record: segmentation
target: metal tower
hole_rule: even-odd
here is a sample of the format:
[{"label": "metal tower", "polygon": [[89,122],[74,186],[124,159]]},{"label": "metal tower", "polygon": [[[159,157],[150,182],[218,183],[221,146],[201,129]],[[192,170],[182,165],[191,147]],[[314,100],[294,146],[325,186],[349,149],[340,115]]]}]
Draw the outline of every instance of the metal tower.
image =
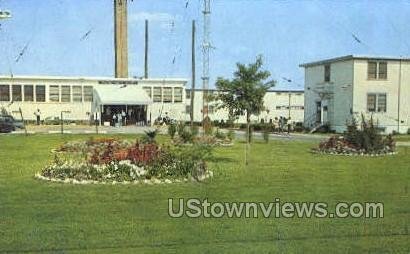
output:
[{"label": "metal tower", "polygon": [[203,72],[202,76],[203,84],[203,121],[208,115],[208,99],[209,77],[209,62],[211,45],[210,38],[210,17],[211,11],[210,4],[211,0],[204,0],[204,4],[203,15],[204,19],[203,28],[204,35],[203,33],[203,42],[202,46],[203,50]]}]

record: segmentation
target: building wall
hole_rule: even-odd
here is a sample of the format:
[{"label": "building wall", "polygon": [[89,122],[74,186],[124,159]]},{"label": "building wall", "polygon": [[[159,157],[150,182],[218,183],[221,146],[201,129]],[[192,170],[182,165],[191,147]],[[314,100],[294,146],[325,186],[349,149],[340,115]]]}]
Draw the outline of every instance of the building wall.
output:
[{"label": "building wall", "polygon": [[[331,129],[337,132],[342,132],[346,130],[346,122],[351,120],[353,116],[359,121],[362,114],[368,119],[372,116],[378,126],[385,130],[385,133],[391,133],[395,131],[402,133],[407,133],[410,127],[410,61],[401,60],[379,60],[387,63],[387,79],[368,79],[368,61],[379,61],[375,58],[353,58],[348,60],[330,62],[331,69],[330,82],[324,82],[324,75],[325,63],[323,63],[305,66],[305,107],[304,126],[311,128],[315,126],[316,114],[316,102],[321,101],[323,106],[327,106],[327,112],[323,111],[322,123],[329,123]],[[367,98],[368,94],[386,94],[386,112],[369,112],[367,102]]]},{"label": "building wall", "polygon": [[353,61],[351,60],[330,63],[330,82],[324,82],[325,69],[324,65],[318,65],[307,67],[305,69],[305,98],[304,126],[308,128],[312,128],[316,126],[317,106],[317,102],[321,102],[321,124],[330,124],[330,128],[335,131],[340,132],[345,131],[346,120],[352,117],[350,113],[353,101],[352,95],[353,73]]},{"label": "building wall", "polygon": [[[60,118],[61,111],[69,111],[69,113],[64,113],[64,119],[71,120],[80,120],[87,121],[91,119],[94,114],[92,111],[92,101],[84,101],[85,97],[83,93],[83,101],[79,102],[73,102],[73,86],[92,87],[116,84],[117,85],[124,85],[124,81],[128,85],[139,85],[150,95],[154,102],[148,106],[147,119],[153,123],[156,118],[168,116],[172,119],[186,121],[190,121],[189,108],[191,101],[187,94],[190,90],[185,91],[186,80],[180,79],[144,79],[140,80],[130,79],[96,78],[78,78],[56,77],[0,77],[0,85],[10,85],[10,101],[0,101],[0,106],[4,106],[8,111],[13,113],[16,118],[20,118],[18,111],[21,107],[25,120],[36,120],[35,112],[39,109],[43,120],[47,118],[51,119]],[[267,121],[282,116],[288,118],[290,113],[292,122],[303,122],[304,113],[304,98],[303,91],[269,91],[264,98],[265,106],[267,110],[263,112],[258,116],[251,117],[253,122]],[[45,86],[45,102],[38,102],[35,97],[33,102],[24,101],[24,85]],[[61,88],[60,91],[60,102],[54,102],[50,101],[50,86],[71,86],[70,102],[61,102]],[[221,109],[217,109],[218,102],[210,102],[209,117],[213,120],[228,120],[228,114],[227,110]],[[195,122],[202,122],[202,112],[203,90],[197,90],[195,93],[194,117]],[[11,102],[12,85],[22,85],[23,102]],[[164,102],[166,88],[170,88],[172,92],[171,102]],[[177,89],[182,90],[182,99],[177,101]],[[237,121],[239,123],[246,123],[245,116],[241,116]],[[155,92],[157,88],[161,88],[161,94],[155,98]],[[211,93],[216,93],[214,89]],[[159,98],[159,102],[154,101]]]},{"label": "building wall", "polygon": [[[402,133],[406,133],[410,126],[410,73],[410,63],[407,61],[387,61],[387,79],[383,80],[369,80],[367,75],[368,65],[368,60],[356,60],[355,61],[354,92],[354,100],[353,109],[354,113],[358,118],[363,113],[368,119],[372,115],[377,124],[386,130],[386,133],[390,133],[394,131],[399,131]],[[380,94],[386,94],[386,112],[369,112],[367,108],[367,96],[369,93]],[[400,74],[401,76],[401,85],[400,82]],[[399,98],[399,92],[400,94],[400,101]]]},{"label": "building wall", "polygon": [[[19,107],[21,108],[23,116],[25,120],[35,120],[36,118],[35,112],[39,109],[41,113],[41,119],[49,118],[50,119],[55,117],[60,118],[62,111],[70,111],[70,113],[64,113],[64,119],[71,120],[89,120],[91,115],[91,101],[84,101],[84,93],[82,102],[73,102],[72,93],[72,86],[80,86],[83,88],[87,86],[94,86],[98,84],[96,81],[86,81],[78,79],[67,80],[61,79],[47,79],[47,80],[39,78],[0,78],[0,85],[10,85],[10,101],[0,101],[0,106],[5,107],[7,111],[11,112],[17,119],[20,119]],[[72,102],[54,102],[50,101],[50,86],[62,86],[62,85],[71,87],[71,96],[70,101]],[[12,85],[21,85],[22,91],[22,102],[14,101],[11,104],[12,98]],[[30,85],[34,86],[34,101],[31,102],[27,101],[24,95],[24,86],[28,86]],[[45,86],[45,102],[37,102],[36,93],[37,86]],[[60,91],[60,101],[61,101],[61,89]]]},{"label": "building wall", "polygon": [[[276,117],[282,116],[288,118],[290,113],[291,120],[295,122],[303,122],[303,116],[304,98],[303,91],[294,91],[290,92],[284,91],[268,91],[264,98],[264,103],[266,110],[262,112],[259,116],[252,116],[251,120],[254,122],[261,122],[262,118],[266,122],[272,120]],[[229,117],[229,112],[225,109],[218,109],[219,102],[209,102],[209,116],[211,120],[226,121]],[[194,122],[201,122],[203,117],[202,114],[203,94],[203,90],[195,90],[194,111]],[[188,97],[185,102],[186,106],[185,112],[186,112],[185,120],[190,121],[189,109],[190,103],[190,98]],[[240,116],[236,122],[239,123],[246,123],[246,116]],[[212,93],[218,92],[214,90],[210,92]],[[291,107],[289,112],[289,102]],[[187,93],[191,92],[187,89]]]},{"label": "building wall", "polygon": [[[73,86],[90,87],[103,86],[113,84],[120,85],[124,82],[133,82],[128,85],[135,85],[136,83],[143,87],[149,87],[152,89],[155,87],[160,87],[162,91],[161,96],[161,100],[163,97],[163,88],[168,87],[174,91],[174,88],[182,88],[182,101],[169,103],[156,102],[148,106],[148,121],[151,116],[152,122],[160,116],[164,116],[168,112],[168,116],[175,119],[180,119],[184,116],[185,106],[185,87],[186,81],[173,79],[155,80],[116,79],[106,78],[90,78],[38,77],[0,77],[0,85],[9,85],[10,97],[10,101],[0,101],[0,107],[3,106],[18,119],[20,119],[19,107],[21,108],[25,120],[36,120],[35,111],[40,110],[42,119],[49,118],[60,118],[61,111],[69,111],[69,113],[64,113],[64,119],[71,120],[81,120],[85,121],[90,120],[93,114],[92,109],[92,101],[84,101],[84,93],[82,102],[73,102]],[[45,102],[38,102],[35,97],[33,102],[25,101],[24,94],[24,85],[45,86]],[[60,86],[71,86],[70,102],[61,102],[61,88],[60,91],[60,102],[54,102],[50,101],[50,87],[55,85]],[[11,103],[12,99],[12,85],[22,85],[23,102],[15,102]]]}]

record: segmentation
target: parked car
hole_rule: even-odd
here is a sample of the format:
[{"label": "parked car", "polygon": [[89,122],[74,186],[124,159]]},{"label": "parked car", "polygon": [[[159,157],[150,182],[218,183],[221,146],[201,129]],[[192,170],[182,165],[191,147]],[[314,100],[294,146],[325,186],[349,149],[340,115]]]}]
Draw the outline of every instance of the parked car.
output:
[{"label": "parked car", "polygon": [[9,133],[15,130],[14,122],[12,117],[8,116],[0,116],[0,133]]}]

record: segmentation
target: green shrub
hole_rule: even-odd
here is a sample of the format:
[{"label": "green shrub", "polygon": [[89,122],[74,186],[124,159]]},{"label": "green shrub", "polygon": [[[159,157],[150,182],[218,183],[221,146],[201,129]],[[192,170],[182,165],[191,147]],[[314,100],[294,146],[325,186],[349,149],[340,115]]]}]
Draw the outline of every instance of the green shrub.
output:
[{"label": "green shrub", "polygon": [[162,153],[158,160],[157,160],[148,167],[148,175],[154,177],[162,178],[163,177],[184,177],[191,176],[195,177],[199,175],[203,174],[206,169],[205,159],[206,160],[212,159],[212,147],[205,145],[196,145],[198,144],[188,147],[176,147],[172,149],[165,149]]},{"label": "green shrub", "polygon": [[149,144],[156,143],[156,137],[158,133],[158,131],[156,128],[155,130],[151,130],[145,131],[145,133],[141,140],[142,144],[143,143]]},{"label": "green shrub", "polygon": [[263,138],[266,143],[270,142],[269,141],[270,133],[270,128],[268,124],[265,124],[264,128],[263,129]]},{"label": "green shrub", "polygon": [[188,130],[184,129],[180,135],[179,133],[179,137],[182,139],[183,143],[192,143],[194,138],[194,136],[192,132]]},{"label": "green shrub", "polygon": [[196,125],[190,127],[191,131],[191,132],[194,137],[198,135],[199,133],[199,127]]},{"label": "green shrub", "polygon": [[203,121],[204,134],[205,133],[207,135],[212,135],[213,133],[213,126],[210,118],[209,117],[208,115]]},{"label": "green shrub", "polygon": [[233,140],[235,139],[235,132],[233,130],[229,130],[229,132],[227,134],[227,138],[232,141]]},{"label": "green shrub", "polygon": [[174,138],[177,131],[177,127],[175,123],[170,123],[172,124],[168,125],[168,134],[172,139]]},{"label": "green shrub", "polygon": [[180,121],[177,126],[177,132],[179,136],[181,136],[185,130],[185,126],[186,127],[184,122]]},{"label": "green shrub", "polygon": [[375,126],[374,122],[372,117],[367,121],[362,113],[361,120],[361,125],[360,123],[361,128],[359,129],[356,119],[352,118],[351,122],[347,126],[347,130],[344,134],[344,138],[351,144],[358,148],[358,149],[362,149],[368,152],[380,151],[380,150],[384,149],[386,144],[390,144],[390,145],[394,143],[391,136],[385,139],[383,137],[380,133],[380,129]]},{"label": "green shrub", "polygon": [[222,132],[218,129],[220,128],[217,128],[215,134],[215,138],[219,139],[223,139],[222,140],[226,138],[226,135]]}]

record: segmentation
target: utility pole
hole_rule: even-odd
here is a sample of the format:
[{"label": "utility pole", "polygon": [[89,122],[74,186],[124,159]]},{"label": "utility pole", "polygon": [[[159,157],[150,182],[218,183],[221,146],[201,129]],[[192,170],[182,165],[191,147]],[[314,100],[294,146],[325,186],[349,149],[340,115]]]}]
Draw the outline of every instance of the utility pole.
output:
[{"label": "utility pole", "polygon": [[148,20],[145,20],[145,54],[144,71],[144,78],[147,79],[148,79],[148,53],[149,41],[149,37]]},{"label": "utility pole", "polygon": [[291,93],[292,92],[288,91],[288,121],[291,117]]},{"label": "utility pole", "polygon": [[191,127],[195,126],[194,125],[194,100],[195,95],[196,75],[196,68],[195,61],[196,63],[195,48],[195,43],[196,31],[196,27],[195,20],[193,20],[192,23],[192,50],[192,75],[191,98],[190,117],[191,123]]},{"label": "utility pole", "polygon": [[397,129],[398,135],[400,132],[400,120],[401,122],[400,116],[401,96],[401,89],[402,71],[402,59],[400,59],[399,66],[399,76],[398,93],[398,103],[397,120]]},{"label": "utility pole", "polygon": [[208,99],[209,77],[209,63],[211,43],[210,42],[210,16],[211,12],[210,7],[210,0],[204,0],[204,8],[203,12],[204,20],[204,25],[203,46],[202,44],[203,50],[203,73],[202,77],[203,83],[203,121],[208,115]]}]

